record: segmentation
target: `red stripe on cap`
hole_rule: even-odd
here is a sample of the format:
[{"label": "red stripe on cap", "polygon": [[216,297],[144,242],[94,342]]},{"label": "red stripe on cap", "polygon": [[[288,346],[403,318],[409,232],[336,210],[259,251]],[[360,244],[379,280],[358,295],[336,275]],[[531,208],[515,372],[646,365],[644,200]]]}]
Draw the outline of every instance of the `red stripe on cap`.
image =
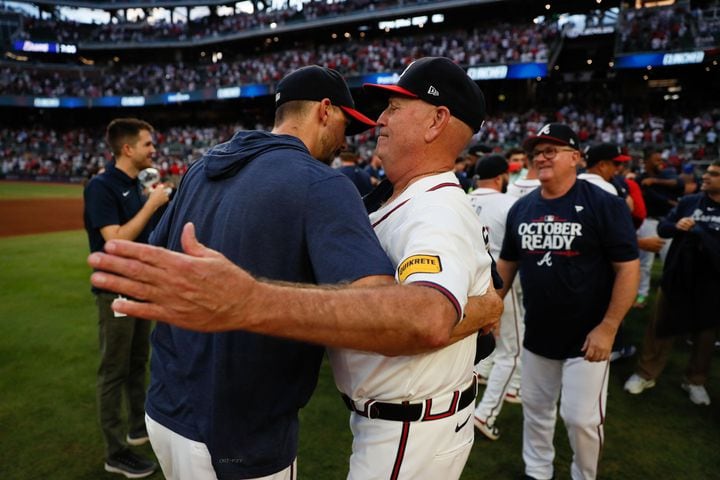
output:
[{"label": "red stripe on cap", "polygon": [[613,161],[618,162],[628,162],[632,159],[630,156],[621,154],[614,158]]},{"label": "red stripe on cap", "polygon": [[397,85],[387,85],[371,84],[367,83],[363,85],[363,89],[372,89],[383,90],[390,95],[394,94],[412,98],[419,98],[419,96],[415,94],[404,88]]},{"label": "red stripe on cap", "polygon": [[371,127],[377,126],[377,123],[360,112],[352,108],[344,106],[339,107],[347,114],[356,120],[362,123]]}]

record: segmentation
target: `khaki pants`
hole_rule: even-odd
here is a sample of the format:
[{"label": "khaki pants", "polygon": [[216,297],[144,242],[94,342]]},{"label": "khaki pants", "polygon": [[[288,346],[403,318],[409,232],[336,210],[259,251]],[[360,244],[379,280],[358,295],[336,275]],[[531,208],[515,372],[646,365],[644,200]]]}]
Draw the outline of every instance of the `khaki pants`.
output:
[{"label": "khaki pants", "polygon": [[[100,362],[97,374],[97,383],[96,390],[99,419],[106,446],[106,456],[109,457],[127,448],[125,437],[128,432],[144,432],[145,428],[144,408],[146,389],[146,375],[149,352],[149,338],[152,322],[130,317],[115,317],[110,306],[116,295],[108,293],[100,293],[95,295],[98,309],[98,326]],[[123,419],[122,410],[123,396],[127,412],[127,427]]]},{"label": "khaki pants", "polygon": [[[667,299],[659,288],[657,300],[650,317],[650,321],[646,329],[636,371],[640,376],[647,380],[653,380],[659,377],[666,365],[674,342],[675,337],[658,338],[656,334],[656,326],[659,318],[667,314]],[[702,385],[706,383],[710,370],[714,344],[718,328],[714,328],[692,333],[689,338],[693,341],[691,355],[685,373],[686,380],[691,384]]]}]

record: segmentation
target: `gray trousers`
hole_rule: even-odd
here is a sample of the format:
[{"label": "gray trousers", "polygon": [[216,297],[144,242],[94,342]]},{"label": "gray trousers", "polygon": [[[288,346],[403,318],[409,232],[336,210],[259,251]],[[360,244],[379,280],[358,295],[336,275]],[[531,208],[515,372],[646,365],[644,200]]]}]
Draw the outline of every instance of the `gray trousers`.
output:
[{"label": "gray trousers", "polygon": [[[100,360],[97,376],[96,393],[99,419],[106,446],[106,456],[109,457],[127,448],[125,437],[128,432],[145,432],[145,413],[146,375],[149,352],[149,338],[152,322],[130,317],[115,317],[111,308],[111,304],[116,295],[108,293],[100,293],[95,295],[98,309],[98,325]],[[122,413],[123,395],[127,412],[127,428]]]}]

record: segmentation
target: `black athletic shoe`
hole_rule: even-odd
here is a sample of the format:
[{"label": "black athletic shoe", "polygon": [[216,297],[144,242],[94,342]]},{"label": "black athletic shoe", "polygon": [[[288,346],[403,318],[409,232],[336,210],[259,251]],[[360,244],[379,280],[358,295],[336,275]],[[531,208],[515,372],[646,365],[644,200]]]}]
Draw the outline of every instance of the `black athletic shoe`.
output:
[{"label": "black athletic shoe", "polygon": [[104,467],[107,472],[123,474],[126,478],[143,478],[153,474],[156,470],[158,466],[155,462],[139,456],[128,449],[115,454],[106,460]]}]

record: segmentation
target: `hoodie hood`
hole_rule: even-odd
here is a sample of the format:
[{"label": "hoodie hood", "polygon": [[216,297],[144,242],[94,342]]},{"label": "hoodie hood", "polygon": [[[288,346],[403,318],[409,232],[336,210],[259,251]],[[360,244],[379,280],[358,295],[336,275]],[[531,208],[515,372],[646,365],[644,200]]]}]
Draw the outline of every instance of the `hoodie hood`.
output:
[{"label": "hoodie hood", "polygon": [[309,152],[304,144],[297,138],[289,135],[279,135],[261,131],[239,131],[228,141],[213,147],[204,155],[204,172],[209,179],[217,180],[234,176],[248,163],[258,156],[274,150],[287,149],[296,150],[309,155]]}]

